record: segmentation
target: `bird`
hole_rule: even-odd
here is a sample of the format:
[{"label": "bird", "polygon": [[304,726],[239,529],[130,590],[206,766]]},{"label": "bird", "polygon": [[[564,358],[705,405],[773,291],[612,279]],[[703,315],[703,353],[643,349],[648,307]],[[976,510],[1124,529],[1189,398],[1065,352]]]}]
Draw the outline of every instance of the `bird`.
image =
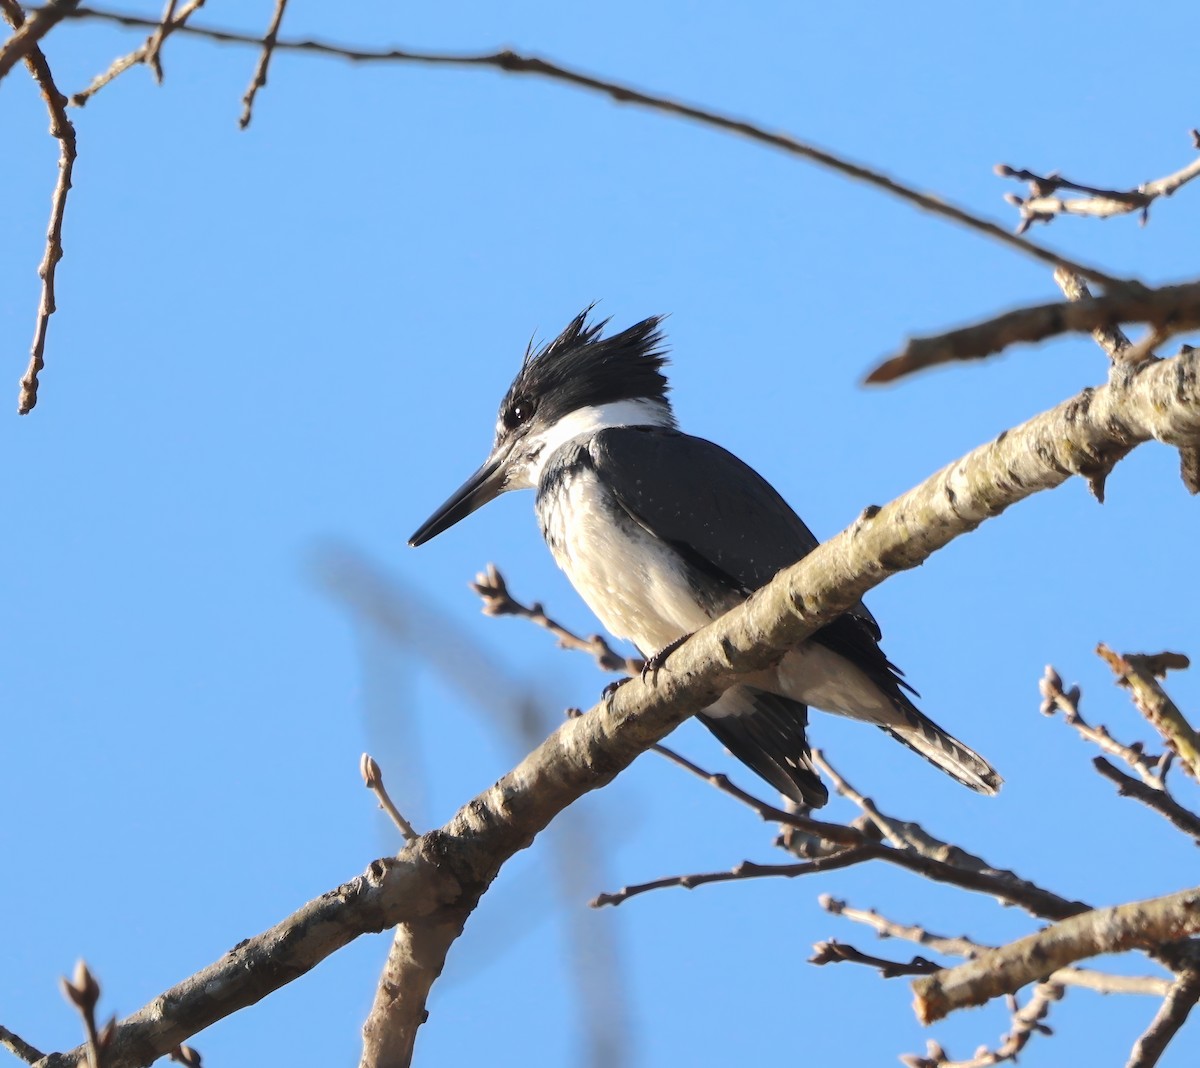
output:
[{"label": "bird", "polygon": [[[538,346],[530,341],[519,371],[500,404],[492,449],[482,466],[415,531],[408,544],[420,547],[506,491],[534,488],[536,520],[555,560],[584,601],[613,636],[628,640],[655,665],[685,637],[735,606],[819,545],[816,537],[775,489],[748,465],[719,445],[679,430],[668,396],[666,345],[660,315],[647,318],[618,333],[604,334],[610,320],[593,321],[591,306],[576,316],[552,342]],[[827,803],[828,791],[814,766],[807,735],[809,706],[876,725],[964,785],[985,795],[995,795],[1003,780],[986,760],[924,715],[911,700],[918,694],[880,648],[881,629],[861,601],[782,656],[777,665],[743,677],[696,716],[729,752],[787,798],[813,809]]]}]

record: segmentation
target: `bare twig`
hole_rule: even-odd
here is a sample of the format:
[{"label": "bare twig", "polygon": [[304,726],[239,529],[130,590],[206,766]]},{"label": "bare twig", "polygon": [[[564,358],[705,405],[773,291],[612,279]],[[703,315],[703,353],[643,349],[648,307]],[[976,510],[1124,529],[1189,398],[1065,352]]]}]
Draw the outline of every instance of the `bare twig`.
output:
[{"label": "bare twig", "polygon": [[877,858],[887,847],[872,845],[847,847],[832,854],[801,863],[780,865],[766,865],[747,860],[728,870],[672,876],[640,884],[629,885],[614,892],[601,893],[590,902],[591,907],[616,906],[631,898],[653,890],[672,888],[692,889],[709,884],[769,877],[792,878],[823,871],[837,870]]},{"label": "bare twig", "polygon": [[21,21],[14,23],[14,33],[0,47],[0,78],[4,77],[17,62],[29,56],[39,40],[64,18],[72,14],[77,7],[79,0],[50,0],[44,6],[31,10],[26,18],[23,11]]},{"label": "bare twig", "polygon": [[860,964],[877,969],[884,979],[915,975],[927,975],[940,970],[941,966],[917,955],[907,962],[895,961],[864,953],[853,946],[833,940],[814,943],[814,955],[807,959],[809,963],[820,966],[835,963],[847,962]]},{"label": "bare twig", "polygon": [[653,751],[754,810],[765,822],[776,822],[819,837],[828,842],[846,845],[857,845],[865,841],[862,832],[852,827],[813,819],[808,816],[782,810],[763,801],[736,786],[726,775],[707,771],[667,746],[660,743],[650,747]]},{"label": "bare twig", "polygon": [[[991,894],[1005,904],[1017,904],[1032,914],[1046,918],[1060,918],[1086,911],[1090,907],[1080,901],[1071,901],[1049,891],[1007,869],[998,869],[982,858],[936,837],[919,824],[894,818],[882,813],[874,803],[854,789],[826,759],[821,751],[815,749],[812,762],[833,783],[835,790],[860,808],[866,817],[896,849],[885,858],[894,863],[904,863],[896,857],[912,856],[914,865],[919,857],[947,876],[926,873],[932,878]],[[909,870],[921,870],[914,866]]]},{"label": "bare twig", "polygon": [[1179,975],[1148,1028],[1139,1038],[1133,1048],[1126,1068],[1154,1068],[1165,1049],[1186,1021],[1189,1014],[1200,998],[1200,971],[1186,970]]},{"label": "bare twig", "polygon": [[[25,41],[23,57],[38,85],[50,115],[50,133],[59,141],[60,149],[58,178],[53,192],[46,247],[38,272],[42,286],[29,365],[20,382],[18,413],[27,414],[36,405],[40,371],[44,368],[44,351],[50,316],[56,311],[55,286],[57,265],[63,256],[62,231],[68,191],[71,187],[73,169],[77,154],[75,131],[65,112],[65,99],[56,86],[48,62],[33,37]],[[18,0],[0,0],[0,9],[17,32],[9,43],[34,20],[26,21]]]},{"label": "bare twig", "polygon": [[[378,50],[347,47],[314,40],[276,40],[275,51],[307,52],[355,62],[412,63],[442,66],[489,67],[513,74],[543,77],[608,96],[613,100],[688,119],[798,156],[850,178],[872,186],[928,212],[949,219],[1048,264],[1066,267],[1095,283],[1117,288],[1128,283],[1092,267],[1079,264],[936,196],[923,193],[888,176],[787,135],[774,132],[733,117],[582,72],[532,56],[523,56],[509,50],[485,54],[447,54],[394,49]],[[177,28],[189,34],[218,42],[262,47],[262,40],[244,33],[189,25]],[[73,17],[106,21],[133,27],[153,27],[158,23],[143,17],[81,7]]]},{"label": "bare twig", "polygon": [[106,1026],[102,1032],[97,1028],[95,1014],[100,994],[100,987],[84,961],[80,959],[71,980],[64,977],[59,981],[64,995],[80,1014],[86,1034],[86,1043],[90,1068],[102,1068],[102,1056],[111,1036],[113,1022]]},{"label": "bare twig", "polygon": [[[1156,198],[1170,196],[1183,185],[1200,175],[1200,158],[1164,178],[1146,182],[1130,190],[1105,189],[1070,181],[1057,173],[1041,176],[1031,171],[1000,164],[995,169],[999,176],[1029,182],[1030,194],[1026,199],[1010,193],[1004,198],[1019,209],[1020,219],[1016,233],[1023,234],[1034,222],[1049,223],[1057,216],[1067,214],[1104,218],[1140,211],[1143,225],[1148,221],[1149,207]],[[1191,130],[1193,147],[1200,148],[1200,132]],[[1079,197],[1065,198],[1058,195],[1063,190],[1084,194]]]},{"label": "bare twig", "polygon": [[910,1054],[902,1056],[899,1060],[909,1068],[985,1068],[1007,1062],[1016,1062],[1020,1053],[1034,1033],[1051,1034],[1051,1030],[1043,1023],[1051,1004],[1063,996],[1063,988],[1057,983],[1039,983],[1034,988],[1027,1004],[1021,1008],[1014,997],[1009,998],[1012,1022],[1009,1032],[1004,1035],[997,1049],[979,1048],[973,1057],[965,1061],[952,1060],[937,1042],[929,1042],[927,1055],[923,1057]]},{"label": "bare twig", "polygon": [[1083,718],[1078,707],[1081,694],[1078,685],[1064,691],[1061,676],[1049,664],[1039,684],[1039,690],[1043,698],[1041,710],[1044,715],[1052,716],[1056,710],[1062,712],[1065,723],[1075,728],[1082,737],[1096,745],[1105,752],[1120,759],[1135,771],[1149,788],[1160,791],[1165,787],[1160,773],[1161,757],[1148,757],[1140,745],[1127,746],[1117,741],[1104,726],[1091,727]]},{"label": "bare twig", "polygon": [[1119,795],[1132,797],[1158,812],[1177,828],[1192,837],[1200,846],[1200,816],[1177,801],[1163,788],[1156,788],[1125,774],[1102,757],[1095,757],[1092,764],[1100,774],[1117,784]]},{"label": "bare twig", "polygon": [[389,816],[400,831],[406,843],[411,843],[417,840],[420,836],[400,812],[392,801],[383,782],[381,770],[377,762],[368,753],[363,753],[360,762],[360,769],[365,785],[376,795],[380,806]]},{"label": "bare twig", "polygon": [[[1014,310],[969,326],[928,337],[911,339],[902,351],[879,364],[865,379],[869,384],[889,382],[909,374],[946,363],[988,357],[1018,343],[1031,343],[1072,332],[1090,333],[1123,322],[1144,322],[1168,336],[1200,328],[1200,280],[1179,285],[1151,288],[1135,285],[1117,288],[1103,296],[1085,300],[1041,304]],[[1142,363],[1154,337],[1131,347],[1124,358],[1130,364]]]},{"label": "bare twig", "polygon": [[163,81],[163,72],[160,56],[160,49],[168,27],[174,18],[177,0],[167,0],[160,25],[151,36],[147,43],[146,63],[151,69],[156,82],[161,85]]},{"label": "bare twig", "polygon": [[0,1025],[0,1045],[20,1059],[30,1064],[42,1059],[43,1055],[38,1049],[7,1028]]},{"label": "bare twig", "polygon": [[545,629],[557,637],[562,648],[580,651],[591,655],[602,670],[637,675],[642,671],[643,661],[638,658],[624,657],[612,650],[603,637],[597,634],[584,639],[546,615],[540,601],[528,606],[512,597],[503,576],[494,564],[489,563],[485,571],[478,574],[471,587],[483,600],[483,614],[490,616],[512,615],[524,618]]},{"label": "bare twig", "polygon": [[188,0],[177,11],[173,10],[174,0],[168,0],[167,9],[170,13],[169,18],[165,11],[162,21],[155,24],[149,20],[142,20],[142,25],[153,26],[153,32],[142,45],[127,54],[117,58],[106,71],[96,76],[87,88],[73,94],[70,99],[71,104],[78,107],[84,106],[94,94],[128,69],[142,63],[150,64],[157,80],[161,82],[162,74],[160,54],[163,43],[173,32],[186,25],[188,18],[204,4],[205,0]]},{"label": "bare twig", "polygon": [[[904,925],[888,919],[875,910],[858,909],[824,893],[818,899],[820,905],[831,913],[873,928],[881,938],[898,938],[924,946],[943,954],[971,959],[996,946],[964,937],[949,937],[933,933],[918,925]],[[1127,976],[1073,966],[1054,971],[1048,979],[1059,985],[1080,988],[1103,994],[1122,994],[1164,997],[1171,988],[1172,980],[1153,976]]]},{"label": "bare twig", "polygon": [[1200,736],[1158,683],[1156,677],[1164,676],[1168,670],[1186,669],[1189,665],[1188,658],[1179,653],[1141,654],[1117,654],[1101,642],[1096,652],[1105,660],[1116,675],[1119,684],[1128,688],[1136,707],[1164,739],[1169,747],[1174,751],[1193,780],[1200,781]]},{"label": "bare twig", "polygon": [[1040,932],[979,955],[976,959],[914,982],[915,1012],[924,1025],[939,1020],[954,1010],[983,1003],[996,996],[1013,993],[1028,982],[1039,980],[1074,961],[1104,953],[1177,941],[1200,931],[1200,889],[1191,888],[1163,897],[1089,911],[1054,924]]},{"label": "bare twig", "polygon": [[275,0],[275,5],[270,24],[262,42],[262,48],[253,78],[243,97],[243,110],[239,120],[239,126],[243,129],[247,128],[251,121],[254,101],[258,90],[267,84],[267,74],[271,56],[276,46],[277,36],[288,0]]}]

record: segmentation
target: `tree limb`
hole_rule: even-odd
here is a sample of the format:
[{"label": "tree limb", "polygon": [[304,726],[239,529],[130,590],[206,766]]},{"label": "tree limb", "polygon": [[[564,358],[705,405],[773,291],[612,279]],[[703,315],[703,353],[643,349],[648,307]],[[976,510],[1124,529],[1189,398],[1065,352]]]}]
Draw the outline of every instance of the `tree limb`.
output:
[{"label": "tree limb", "polygon": [[933,1023],[957,1009],[981,1004],[999,995],[1013,993],[1028,982],[1039,980],[1077,960],[1101,954],[1177,941],[1200,931],[1200,888],[1192,888],[1162,897],[1094,910],[1059,922],[1035,934],[984,953],[973,960],[913,982],[915,1014],[923,1024]]},{"label": "tree limb", "polygon": [[[1091,299],[1041,304],[1013,310],[972,325],[933,336],[910,339],[905,348],[876,367],[864,380],[870,384],[889,382],[906,375],[949,362],[984,358],[1001,352],[1014,344],[1039,342],[1065,333],[1093,333],[1123,322],[1145,322],[1168,336],[1200,328],[1200,280],[1182,284],[1155,288],[1131,285]],[[1130,349],[1125,361],[1138,364],[1145,358],[1138,344]]]}]

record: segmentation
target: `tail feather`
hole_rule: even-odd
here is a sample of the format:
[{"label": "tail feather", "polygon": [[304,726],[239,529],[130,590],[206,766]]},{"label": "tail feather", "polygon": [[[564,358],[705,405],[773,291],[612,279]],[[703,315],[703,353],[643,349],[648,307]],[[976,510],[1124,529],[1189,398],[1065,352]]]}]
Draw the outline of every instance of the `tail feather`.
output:
[{"label": "tail feather", "polygon": [[997,794],[1004,780],[985,759],[951,735],[922,713],[905,699],[900,708],[908,722],[904,724],[880,725],[881,729],[920,755],[959,782],[977,792],[991,796]]},{"label": "tail feather", "polygon": [[829,793],[812,764],[810,751],[806,736],[807,708],[798,702],[746,686],[735,686],[726,692],[719,701],[697,717],[731,753],[783,794],[795,801],[815,808],[825,805]]}]

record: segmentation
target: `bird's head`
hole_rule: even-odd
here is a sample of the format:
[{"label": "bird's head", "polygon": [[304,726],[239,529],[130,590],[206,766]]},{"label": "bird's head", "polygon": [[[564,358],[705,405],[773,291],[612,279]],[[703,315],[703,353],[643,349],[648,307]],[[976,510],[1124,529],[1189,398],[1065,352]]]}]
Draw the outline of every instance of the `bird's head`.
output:
[{"label": "bird's head", "polygon": [[545,463],[558,447],[573,438],[610,426],[648,425],[674,427],[674,420],[667,397],[668,383],[662,369],[666,363],[659,317],[650,317],[613,336],[601,336],[608,321],[588,323],[591,306],[573,319],[555,340],[538,348],[530,342],[521,368],[500,404],[493,447],[485,463],[409,538],[409,545],[422,545],[505,491],[536,486]]}]

